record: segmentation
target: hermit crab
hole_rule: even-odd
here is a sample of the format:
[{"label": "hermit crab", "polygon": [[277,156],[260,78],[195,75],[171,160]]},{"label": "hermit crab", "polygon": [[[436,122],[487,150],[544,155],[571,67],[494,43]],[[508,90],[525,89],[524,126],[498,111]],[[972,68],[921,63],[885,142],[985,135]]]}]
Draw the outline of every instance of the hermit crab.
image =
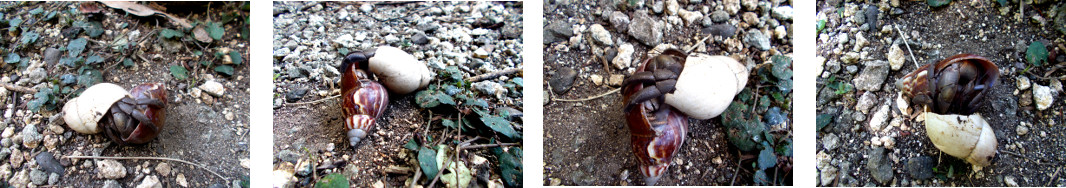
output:
[{"label": "hermit crab", "polygon": [[63,106],[64,120],[71,129],[84,134],[94,134],[102,131],[113,141],[121,145],[147,143],[156,137],[165,125],[167,93],[165,87],[160,83],[149,83],[138,85],[128,92],[120,86],[109,83],[100,83],[87,88],[80,96],[69,101]]},{"label": "hermit crab", "polygon": [[900,96],[907,102],[921,106],[930,111],[923,113],[927,133],[935,147],[948,154],[965,160],[974,165],[976,170],[989,165],[996,152],[997,142],[991,127],[979,113],[975,113],[980,106],[985,102],[986,96],[995,85],[998,79],[999,73],[998,67],[989,60],[983,57],[971,54],[959,54],[932,64],[926,65],[907,75],[896,83],[901,90]]},{"label": "hermit crab", "polygon": [[645,60],[632,76],[623,81],[623,99],[625,103],[623,109],[631,135],[633,151],[640,163],[640,170],[644,176],[646,185],[654,185],[669,166],[673,157],[683,144],[688,128],[688,117],[699,119],[709,119],[720,115],[731,102],[733,98],[746,84],[748,73],[746,68],[734,59],[723,56],[712,56],[701,54],[689,55],[679,50],[670,48]]},{"label": "hermit crab", "polygon": [[[390,91],[396,94],[407,94],[427,86],[432,77],[426,65],[418,61],[411,55],[397,48],[388,46],[382,46],[374,49],[349,53],[342,62],[342,78],[341,82],[343,103],[342,104],[346,116],[345,125],[350,145],[354,148],[361,140],[368,136],[369,131],[373,126],[377,118],[383,114],[388,105],[388,92]],[[374,74],[384,85],[371,78],[369,72]]]}]

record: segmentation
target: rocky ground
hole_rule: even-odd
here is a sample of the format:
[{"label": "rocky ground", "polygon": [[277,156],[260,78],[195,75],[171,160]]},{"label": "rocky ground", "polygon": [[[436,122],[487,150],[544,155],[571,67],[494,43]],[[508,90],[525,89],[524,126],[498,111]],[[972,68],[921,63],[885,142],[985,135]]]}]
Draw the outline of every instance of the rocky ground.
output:
[{"label": "rocky ground", "polygon": [[[544,3],[544,84],[544,165],[545,172],[544,185],[644,185],[643,178],[637,169],[638,165],[630,146],[630,135],[623,118],[621,96],[617,93],[610,93],[602,97],[572,102],[558,99],[579,99],[596,96],[618,88],[625,77],[630,75],[651,49],[670,45],[697,53],[732,56],[753,71],[747,87],[748,97],[766,96],[777,89],[766,89],[759,78],[768,76],[757,67],[770,67],[770,58],[776,55],[791,56],[792,46],[790,1],[729,0],[724,1],[678,0],[621,1],[605,0],[592,2],[553,0]],[[756,180],[752,166],[756,153],[741,152],[729,142],[721,117],[708,120],[689,119],[690,129],[686,142],[658,185],[749,185],[764,184],[787,185],[791,182],[791,157],[781,156],[777,173],[767,173],[767,178]],[[791,120],[791,95],[783,91],[784,99],[774,102]],[[791,135],[791,124],[790,120],[774,125],[774,134]],[[767,113],[766,108],[755,111],[760,118]],[[791,141],[791,136],[783,136],[781,140]]]},{"label": "rocky ground", "polygon": [[[1062,112],[1066,106],[1061,101],[1063,72],[1059,70],[1065,62],[1066,3],[1036,0],[1023,3],[1016,1],[957,1],[941,6],[935,1],[899,1],[863,2],[834,0],[818,2],[818,20],[825,23],[818,36],[818,55],[821,74],[817,79],[819,124],[817,156],[820,186],[1065,186],[1066,180],[1060,173],[1066,154],[1062,141],[1065,137]],[[895,82],[921,65],[930,64],[959,53],[970,53],[986,57],[998,65],[1000,76],[985,105],[977,109],[991,124],[999,145],[992,165],[977,171],[964,161],[941,153],[929,140],[923,124],[902,114],[896,100],[900,91]],[[1031,44],[1044,43],[1050,54],[1043,65],[1033,64],[1026,57]],[[917,62],[912,61],[908,46]]]},{"label": "rocky ground", "polygon": [[[247,49],[248,3],[178,3],[158,2],[146,4],[149,8],[181,18],[217,33],[216,37],[193,34],[196,29],[184,27],[161,15],[141,17],[94,2],[81,3],[73,2],[38,3],[32,2],[2,2],[0,6],[0,22],[10,26],[2,41],[3,62],[0,66],[0,109],[3,113],[0,146],[0,177],[2,186],[24,187],[47,186],[82,187],[132,187],[137,186],[160,187],[240,187],[248,185],[248,82]],[[85,87],[102,82],[111,82],[128,89],[137,84],[151,82],[163,83],[168,89],[166,126],[157,138],[147,144],[119,146],[103,135],[86,135],[68,129],[59,113],[66,101],[75,98]],[[111,159],[106,160],[65,158],[78,155],[130,157],[164,157],[184,160],[203,165],[199,167],[175,161]],[[198,87],[207,83],[218,84],[222,89],[202,90]],[[216,67],[229,67],[221,71],[215,71]],[[199,42],[208,39],[212,42]]]},{"label": "rocky ground", "polygon": [[[421,152],[405,149],[405,143],[418,148],[417,141],[437,142],[451,146],[478,136],[499,141],[509,140],[497,134],[484,134],[485,128],[477,128],[481,134],[464,133],[456,137],[455,129],[443,128],[442,122],[455,123],[456,115],[463,114],[470,120],[470,110],[490,110],[494,114],[506,113],[511,124],[521,135],[522,83],[521,69],[523,64],[520,54],[522,50],[522,2],[275,2],[274,7],[274,71],[275,75],[274,120],[274,166],[277,185],[308,187],[331,173],[340,173],[356,187],[387,187],[408,186],[416,179],[416,184],[425,185],[435,177],[424,177],[415,156]],[[402,49],[428,65],[436,78],[426,91],[403,95],[391,94],[388,108],[377,122],[369,137],[356,148],[349,147],[343,126],[344,119],[339,98],[330,98],[339,95],[340,69],[341,59],[350,51],[363,50],[386,45]],[[477,174],[472,184],[482,187],[501,185],[500,158],[488,149],[470,149],[458,157]],[[423,93],[441,92],[438,96],[471,96],[460,105],[423,108]],[[500,72],[509,69],[520,71],[481,81],[455,81],[487,73]],[[520,153],[521,145],[501,148]],[[487,144],[489,139],[478,139],[472,144]],[[484,104],[477,108],[465,105]]]}]

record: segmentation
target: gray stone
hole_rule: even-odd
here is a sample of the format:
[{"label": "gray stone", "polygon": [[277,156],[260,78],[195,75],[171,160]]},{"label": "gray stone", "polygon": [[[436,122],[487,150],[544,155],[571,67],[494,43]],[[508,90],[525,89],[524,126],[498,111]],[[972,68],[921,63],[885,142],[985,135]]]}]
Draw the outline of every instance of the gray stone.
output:
[{"label": "gray stone", "polygon": [[872,5],[868,5],[864,10],[864,14],[866,18],[866,21],[872,31],[880,31],[880,25],[878,24],[880,11],[878,7]]},{"label": "gray stone", "polygon": [[834,167],[830,166],[821,170],[819,176],[820,185],[823,186],[827,186],[831,184],[836,178],[839,174],[838,169]]},{"label": "gray stone", "polygon": [[890,68],[887,62],[883,60],[876,60],[874,61],[868,61],[862,71],[853,81],[856,89],[868,91],[879,91],[883,82],[884,82],[887,77]]},{"label": "gray stone", "polygon": [[65,173],[64,168],[60,163],[60,162],[55,159],[52,153],[45,151],[47,152],[42,152],[38,154],[35,158],[37,163],[39,167],[48,172],[53,173],[57,173],[61,174]]},{"label": "gray stone", "polygon": [[126,177],[126,169],[122,164],[115,160],[100,160],[97,164],[99,176],[108,179],[118,179]]},{"label": "gray stone", "polygon": [[728,12],[731,15],[735,15],[741,8],[741,0],[723,0],[722,5],[724,6],[724,10]]},{"label": "gray stone", "polygon": [[35,148],[40,145],[41,141],[43,137],[37,130],[36,125],[34,124],[29,124],[23,128],[22,133],[23,138],[22,143],[26,148]]},{"label": "gray stone", "polygon": [[870,175],[882,185],[886,185],[887,183],[893,179],[894,172],[892,169],[892,160],[887,158],[887,153],[884,148],[879,147],[875,147],[867,150],[869,158],[866,162],[867,162],[866,166],[870,173]]},{"label": "gray stone", "polygon": [[635,14],[633,19],[629,26],[628,33],[636,39],[642,43],[648,46],[656,46],[662,42],[664,25],[663,24],[644,13],[639,12]]},{"label": "gray stone", "polygon": [[612,26],[615,30],[616,31],[627,31],[630,23],[630,19],[628,15],[619,11],[612,11],[609,16],[608,20]]},{"label": "gray stone", "polygon": [[616,56],[612,60],[612,64],[617,68],[623,70],[630,67],[635,49],[633,45],[628,43],[623,44],[618,47]]},{"label": "gray stone", "polygon": [[594,41],[602,45],[611,46],[613,45],[613,41],[611,35],[602,25],[598,24],[593,24],[589,29],[590,34]]},{"label": "gray stone", "polygon": [[59,59],[60,59],[61,51],[58,49],[49,47],[45,51],[43,61],[49,64],[54,64],[58,63]]},{"label": "gray stone", "polygon": [[722,10],[717,10],[713,12],[712,12],[710,16],[712,21],[716,23],[720,23],[728,21],[729,17],[729,13],[726,12]]},{"label": "gray stone", "polygon": [[475,90],[483,94],[489,95],[492,96],[502,96],[502,94],[506,93],[507,89],[505,88],[500,84],[496,82],[489,80],[478,82],[471,84],[471,86]]},{"label": "gray stone", "polygon": [[835,134],[834,133],[830,133],[821,139],[821,143],[824,149],[829,151],[833,150],[837,147],[838,147],[840,142],[840,138]]},{"label": "gray stone", "polygon": [[754,11],[758,9],[758,4],[759,0],[741,0],[741,6],[747,11]]},{"label": "gray stone", "polygon": [[411,38],[412,42],[415,44],[421,45],[428,44],[429,42],[428,36],[425,34],[420,32],[415,34]]},{"label": "gray stone", "polygon": [[772,16],[777,19],[784,21],[787,20],[791,20],[793,15],[793,8],[790,6],[780,6],[775,8],[774,8],[772,12]]},{"label": "gray stone", "polygon": [[576,71],[568,67],[564,67],[556,71],[556,72],[552,77],[549,82],[549,84],[552,88],[552,90],[555,94],[560,95],[565,94],[571,87],[576,77],[577,73]]},{"label": "gray stone", "polygon": [[48,177],[48,184],[51,185],[56,185],[59,181],[61,177],[58,173],[50,173]]},{"label": "gray stone", "polygon": [[136,188],[163,188],[162,184],[156,175],[150,175],[146,177],[143,180]]},{"label": "gray stone", "polygon": [[651,8],[654,13],[659,14],[663,13],[663,12],[665,8],[665,3],[662,1],[656,1],[652,4]]},{"label": "gray stone", "polygon": [[665,11],[666,15],[668,15],[673,16],[678,14],[680,9],[681,9],[679,3],[676,1],[678,0],[665,0]]},{"label": "gray stone", "polygon": [[875,105],[876,105],[876,99],[877,99],[876,95],[871,92],[865,92],[865,93],[861,95],[855,107],[856,110],[860,111],[865,114],[865,113],[869,113],[869,109]]},{"label": "gray stone", "polygon": [[292,103],[299,101],[309,90],[308,88],[300,87],[301,88],[297,88],[290,91],[285,95],[286,99],[287,102]]},{"label": "gray stone", "polygon": [[704,17],[703,14],[697,11],[689,11],[682,9],[678,11],[678,16],[681,17],[684,22],[689,25],[695,25]]},{"label": "gray stone", "polygon": [[33,184],[38,185],[43,185],[48,182],[47,181],[48,177],[48,173],[44,171],[35,168],[31,170],[30,175],[30,179]]},{"label": "gray stone", "polygon": [[717,36],[721,36],[723,38],[729,38],[735,35],[737,28],[734,26],[730,24],[726,23],[722,23],[720,24],[716,24],[709,26],[711,27],[704,28],[702,32],[706,34],[712,34]]},{"label": "gray stone", "polygon": [[750,29],[745,36],[744,40],[747,44],[752,46],[759,50],[766,51],[771,48],[769,37],[760,31],[756,29]]},{"label": "gray stone", "polygon": [[122,188],[122,186],[118,181],[114,180],[108,180],[104,182],[104,184],[103,188]]},{"label": "gray stone", "polygon": [[934,173],[932,169],[935,165],[935,160],[928,156],[920,156],[908,159],[905,165],[905,169],[911,178],[918,179],[927,179],[932,178]]},{"label": "gray stone", "polygon": [[284,161],[295,163],[297,162],[300,157],[300,154],[292,151],[290,150],[282,150],[276,155],[279,160]]},{"label": "gray stone", "polygon": [[546,32],[544,32],[544,43],[548,44],[556,42],[567,41],[571,37],[575,35],[572,26],[564,21],[556,21],[551,23],[545,28]]}]

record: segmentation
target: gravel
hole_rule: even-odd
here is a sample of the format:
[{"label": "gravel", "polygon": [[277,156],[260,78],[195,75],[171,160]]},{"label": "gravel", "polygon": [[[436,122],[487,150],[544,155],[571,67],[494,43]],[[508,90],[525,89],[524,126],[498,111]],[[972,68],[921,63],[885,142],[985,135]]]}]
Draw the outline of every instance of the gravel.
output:
[{"label": "gravel", "polygon": [[744,38],[744,40],[747,44],[752,46],[760,50],[764,51],[769,50],[771,46],[769,37],[762,32],[756,29],[752,29],[747,31],[747,33]]},{"label": "gravel", "polygon": [[117,179],[126,177],[127,173],[126,169],[122,164],[115,160],[102,160],[97,163],[97,170],[100,177],[108,179]]},{"label": "gravel", "polygon": [[868,91],[877,91],[881,90],[881,85],[886,79],[890,68],[887,62],[882,60],[876,60],[872,61],[868,61],[866,62],[862,71],[853,81],[856,89]]},{"label": "gravel", "polygon": [[645,13],[637,12],[634,16],[629,26],[628,33],[643,44],[649,46],[656,46],[662,43],[664,25],[660,22],[655,20]]}]

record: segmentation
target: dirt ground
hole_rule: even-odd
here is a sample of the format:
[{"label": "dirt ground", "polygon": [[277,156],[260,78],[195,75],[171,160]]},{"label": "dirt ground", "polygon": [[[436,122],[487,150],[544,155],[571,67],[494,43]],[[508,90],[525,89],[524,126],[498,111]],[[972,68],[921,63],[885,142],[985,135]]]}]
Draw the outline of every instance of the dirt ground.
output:
[{"label": "dirt ground", "polygon": [[[249,80],[247,63],[236,65],[232,76],[223,76],[206,67],[199,66],[199,61],[210,61],[217,65],[222,61],[206,55],[219,47],[227,47],[239,53],[246,63],[249,56],[247,36],[241,37],[241,28],[248,27],[244,19],[249,14],[241,2],[200,4],[158,2],[158,7],[164,7],[173,15],[195,21],[219,20],[221,12],[234,12],[243,18],[224,24],[225,34],[221,40],[213,43],[199,43],[191,38],[179,39],[164,39],[156,35],[162,29],[179,29],[162,17],[138,17],[97,3],[105,16],[101,21],[105,34],[92,38],[82,34],[77,36],[91,39],[84,52],[99,55],[105,59],[99,67],[103,73],[103,81],[117,84],[127,89],[141,83],[160,82],[167,87],[168,93],[166,125],[158,137],[148,143],[140,145],[118,146],[102,135],[87,135],[64,129],[62,118],[52,123],[48,120],[58,111],[29,112],[25,105],[34,94],[12,92],[7,104],[15,104],[16,116],[7,119],[5,124],[17,132],[29,123],[37,125],[46,143],[54,139],[58,141],[55,147],[24,148],[21,143],[12,146],[12,155],[23,155],[26,162],[19,168],[15,160],[4,159],[5,164],[11,163],[15,168],[7,169],[15,174],[9,181],[9,185],[18,185],[21,180],[18,172],[40,167],[34,157],[42,152],[56,153],[56,157],[65,169],[56,186],[100,187],[105,185],[106,179],[98,177],[98,169],[92,160],[73,160],[61,157],[71,155],[86,155],[142,157],[169,157],[201,164],[208,170],[215,171],[226,179],[221,179],[203,168],[172,161],[148,160],[119,160],[128,172],[126,176],[115,180],[123,187],[138,186],[146,176],[157,176],[162,185],[169,187],[185,186],[200,187],[215,186],[236,187],[248,180],[248,94]],[[60,35],[48,35],[72,28],[68,22],[42,21],[29,26],[30,30],[41,34],[34,47],[13,52],[32,62],[42,61],[46,48],[64,48],[71,39]],[[40,7],[45,13],[54,12],[63,19],[86,20],[86,15],[77,12],[80,3],[73,2],[38,3],[25,2],[0,2],[6,20],[18,17],[33,19],[27,12]],[[211,79],[224,85],[226,92],[222,97],[204,101],[190,94],[189,90]],[[46,61],[47,83],[57,84],[63,74],[78,74],[76,70]],[[132,41],[132,52],[114,51],[110,44],[132,32],[140,32],[140,41]],[[178,80],[171,75],[170,66],[185,66],[189,71],[189,80]],[[26,76],[24,70],[9,65],[1,68],[3,77]],[[156,170],[160,163],[167,163],[172,168],[167,175]],[[58,108],[73,96],[60,96],[56,103]],[[124,67],[122,59],[129,57],[133,63],[132,67]],[[62,132],[54,132],[44,128],[61,125]],[[205,55],[195,55],[192,51],[203,51]],[[37,82],[26,86],[36,89]],[[4,40],[10,39],[11,35],[5,35]]]},{"label": "dirt ground", "polygon": [[[403,147],[411,139],[420,140],[428,137],[432,140],[444,139],[446,144],[452,145],[474,137],[467,132],[461,137],[454,136],[454,130],[440,126],[441,111],[422,108],[415,101],[417,92],[403,95],[390,93],[388,107],[364,140],[355,148],[349,146],[344,125],[344,118],[340,97],[329,98],[339,94],[339,74],[321,77],[291,74],[288,67],[307,67],[311,72],[327,71],[340,65],[343,55],[340,48],[353,51],[385,45],[395,46],[415,55],[421,61],[430,65],[430,71],[438,73],[431,85],[444,81],[443,71],[433,67],[433,62],[450,61],[457,57],[440,56],[444,53],[469,54],[483,43],[497,45],[499,52],[503,47],[502,43],[515,43],[521,45],[521,38],[491,37],[513,26],[521,27],[521,2],[476,3],[472,2],[275,2],[275,77],[274,129],[274,170],[291,170],[294,163],[299,171],[300,164],[310,163],[317,167],[310,174],[302,175],[297,171],[294,181],[286,184],[298,187],[309,187],[331,172],[346,176],[354,187],[389,187],[408,186],[413,178],[420,175],[419,184],[428,184],[428,179],[415,172],[418,168],[417,153]],[[466,164],[478,173],[471,186],[483,187],[500,179],[496,156],[487,149],[467,150],[460,158],[467,162],[474,158],[488,159],[488,165]],[[466,32],[482,26],[473,26],[472,12],[502,19],[503,29],[491,29],[473,42],[446,38],[454,32]],[[495,109],[504,108],[522,109],[521,97],[505,96],[507,103],[487,95],[477,95]],[[521,62],[521,55],[500,53],[483,61],[501,69],[510,67],[509,62]],[[304,55],[298,61],[279,56],[278,50],[305,49]],[[333,40],[343,35],[363,35],[355,47],[345,48],[347,44]],[[308,31],[305,20],[323,18],[324,29]],[[416,45],[411,42],[419,33],[439,41]],[[291,92],[307,88],[306,94],[294,101],[285,101]],[[435,44],[445,42],[455,43],[456,48],[450,51]],[[439,29],[422,31],[423,24],[435,24]],[[491,16],[487,8],[500,7],[500,11]],[[309,32],[315,33],[314,37],[291,37]],[[330,54],[322,58],[315,58],[315,53]],[[467,78],[478,72],[466,72],[463,77]],[[394,35],[400,42],[388,42]],[[488,139],[482,139],[474,143],[482,144]],[[516,126],[520,127],[521,121],[515,121]],[[471,64],[463,63],[456,66],[467,66]],[[521,74],[508,76],[521,78]],[[290,47],[286,43],[298,44]]]},{"label": "dirt ground", "polygon": [[[544,105],[544,185],[644,185],[644,178],[638,169],[639,165],[632,151],[629,132],[622,111],[622,97],[618,92],[598,98],[577,102],[552,100]],[[750,166],[755,154],[741,153],[729,142],[720,116],[707,120],[689,119],[689,131],[686,139],[669,168],[656,185],[751,185],[753,173]],[[618,87],[605,83],[597,84],[589,79],[590,75],[608,76],[620,74],[627,76],[631,74],[611,66],[605,68],[604,57],[597,57],[588,45],[593,45],[588,33],[583,33],[585,43],[575,45],[565,41],[546,44],[544,49],[545,99],[581,99],[602,94]],[[654,47],[642,44],[624,31],[617,30],[602,15],[616,10],[612,5],[616,1],[597,1],[591,4],[558,0],[544,3],[545,34],[549,32],[547,26],[563,20],[568,25],[588,27],[593,24],[603,25],[615,41],[623,41],[635,47],[634,62],[641,62],[647,52]],[[732,55],[756,62],[765,62],[768,52],[744,46],[733,48],[729,45],[724,45],[721,36],[716,36],[698,48],[695,52],[717,55]],[[708,35],[700,30],[705,28],[699,24],[684,24],[665,31],[662,44],[671,44],[683,48],[693,46]],[[550,93],[549,81],[561,75],[558,71],[564,68],[571,68],[578,72],[569,92],[561,93]],[[687,2],[681,2],[680,8],[695,11],[706,8],[713,12],[720,9],[721,1],[706,1],[698,3]],[[666,15],[653,13],[649,8],[654,1],[647,1],[643,8],[622,11],[632,18],[636,11],[647,11],[655,21],[666,19]],[[791,41],[772,38],[773,50],[787,55],[792,50]],[[726,23],[738,27],[740,19],[743,10],[729,17]],[[742,40],[744,28],[738,28],[736,34],[728,39]],[[785,174],[768,174],[773,180],[788,179]],[[747,87],[755,87],[755,78],[750,78]],[[741,160],[749,168],[741,168]],[[618,48],[620,43],[616,42],[612,48]],[[701,19],[709,19],[709,12]]]},{"label": "dirt ground", "polygon": [[[899,71],[890,71],[881,91],[863,91],[856,89],[835,98],[826,98],[828,75],[850,83],[853,76],[843,72],[825,74],[818,78],[819,101],[828,100],[826,105],[818,105],[818,114],[829,114],[835,116],[833,122],[818,132],[818,158],[835,166],[841,166],[839,178],[818,185],[843,186],[879,185],[884,186],[1006,186],[1013,184],[1023,186],[1066,186],[1066,179],[1060,172],[1066,158],[1065,145],[1060,141],[1066,138],[1062,124],[1066,119],[1061,113],[1066,107],[1061,101],[1060,92],[1052,92],[1057,100],[1046,110],[1037,110],[1035,104],[1019,105],[1020,101],[1031,96],[1031,89],[1019,91],[1017,83],[1020,76],[1030,78],[1033,83],[1045,86],[1053,79],[1063,75],[1062,70],[1056,71],[1049,67],[1058,66],[1054,62],[1030,69],[1026,74],[1020,73],[1030,64],[1024,60],[1026,47],[1033,41],[1041,41],[1048,45],[1048,51],[1056,50],[1054,46],[1063,44],[1063,34],[1053,29],[1052,17],[1044,27],[1030,21],[1030,16],[1039,15],[1047,18],[1052,6],[1063,6],[1062,1],[1025,7],[1025,19],[1019,21],[1014,18],[1018,11],[1018,4],[1012,2],[1009,14],[1001,15],[1001,6],[994,1],[957,1],[945,7],[932,8],[923,1],[901,1],[901,14],[889,13],[897,8],[881,12],[881,27],[896,25],[907,35],[918,65],[930,64],[955,54],[970,53],[986,57],[999,66],[1001,75],[998,82],[987,97],[987,103],[978,110],[992,126],[999,144],[997,154],[991,165],[976,173],[965,161],[943,154],[932,145],[922,124],[911,120],[904,120],[902,127],[911,127],[906,130],[895,128],[888,133],[895,136],[895,148],[885,150],[893,174],[891,181],[884,183],[875,182],[868,167],[870,151],[881,146],[871,146],[870,141],[874,135],[864,128],[854,130],[853,126],[866,127],[867,122],[853,121],[852,114],[858,98],[865,92],[875,92],[875,107],[891,102],[892,114],[899,114],[895,102],[900,90],[894,85],[896,81],[917,68],[907,52],[906,62]],[[870,57],[862,60],[884,60],[893,40],[898,40],[899,34],[894,31],[874,36],[874,31],[868,32]],[[819,38],[817,54],[832,61],[840,56],[833,51],[838,40],[835,34],[850,26],[828,25],[822,33],[831,33],[827,43]],[[931,157],[935,166],[933,179],[916,179],[906,164],[912,159],[925,156]],[[836,10],[842,6],[819,1],[818,12],[825,12],[830,19],[843,20]],[[839,146],[831,150],[824,148],[826,137],[831,134],[839,136]],[[1027,127],[1027,133],[1019,133],[1020,127]]]}]

